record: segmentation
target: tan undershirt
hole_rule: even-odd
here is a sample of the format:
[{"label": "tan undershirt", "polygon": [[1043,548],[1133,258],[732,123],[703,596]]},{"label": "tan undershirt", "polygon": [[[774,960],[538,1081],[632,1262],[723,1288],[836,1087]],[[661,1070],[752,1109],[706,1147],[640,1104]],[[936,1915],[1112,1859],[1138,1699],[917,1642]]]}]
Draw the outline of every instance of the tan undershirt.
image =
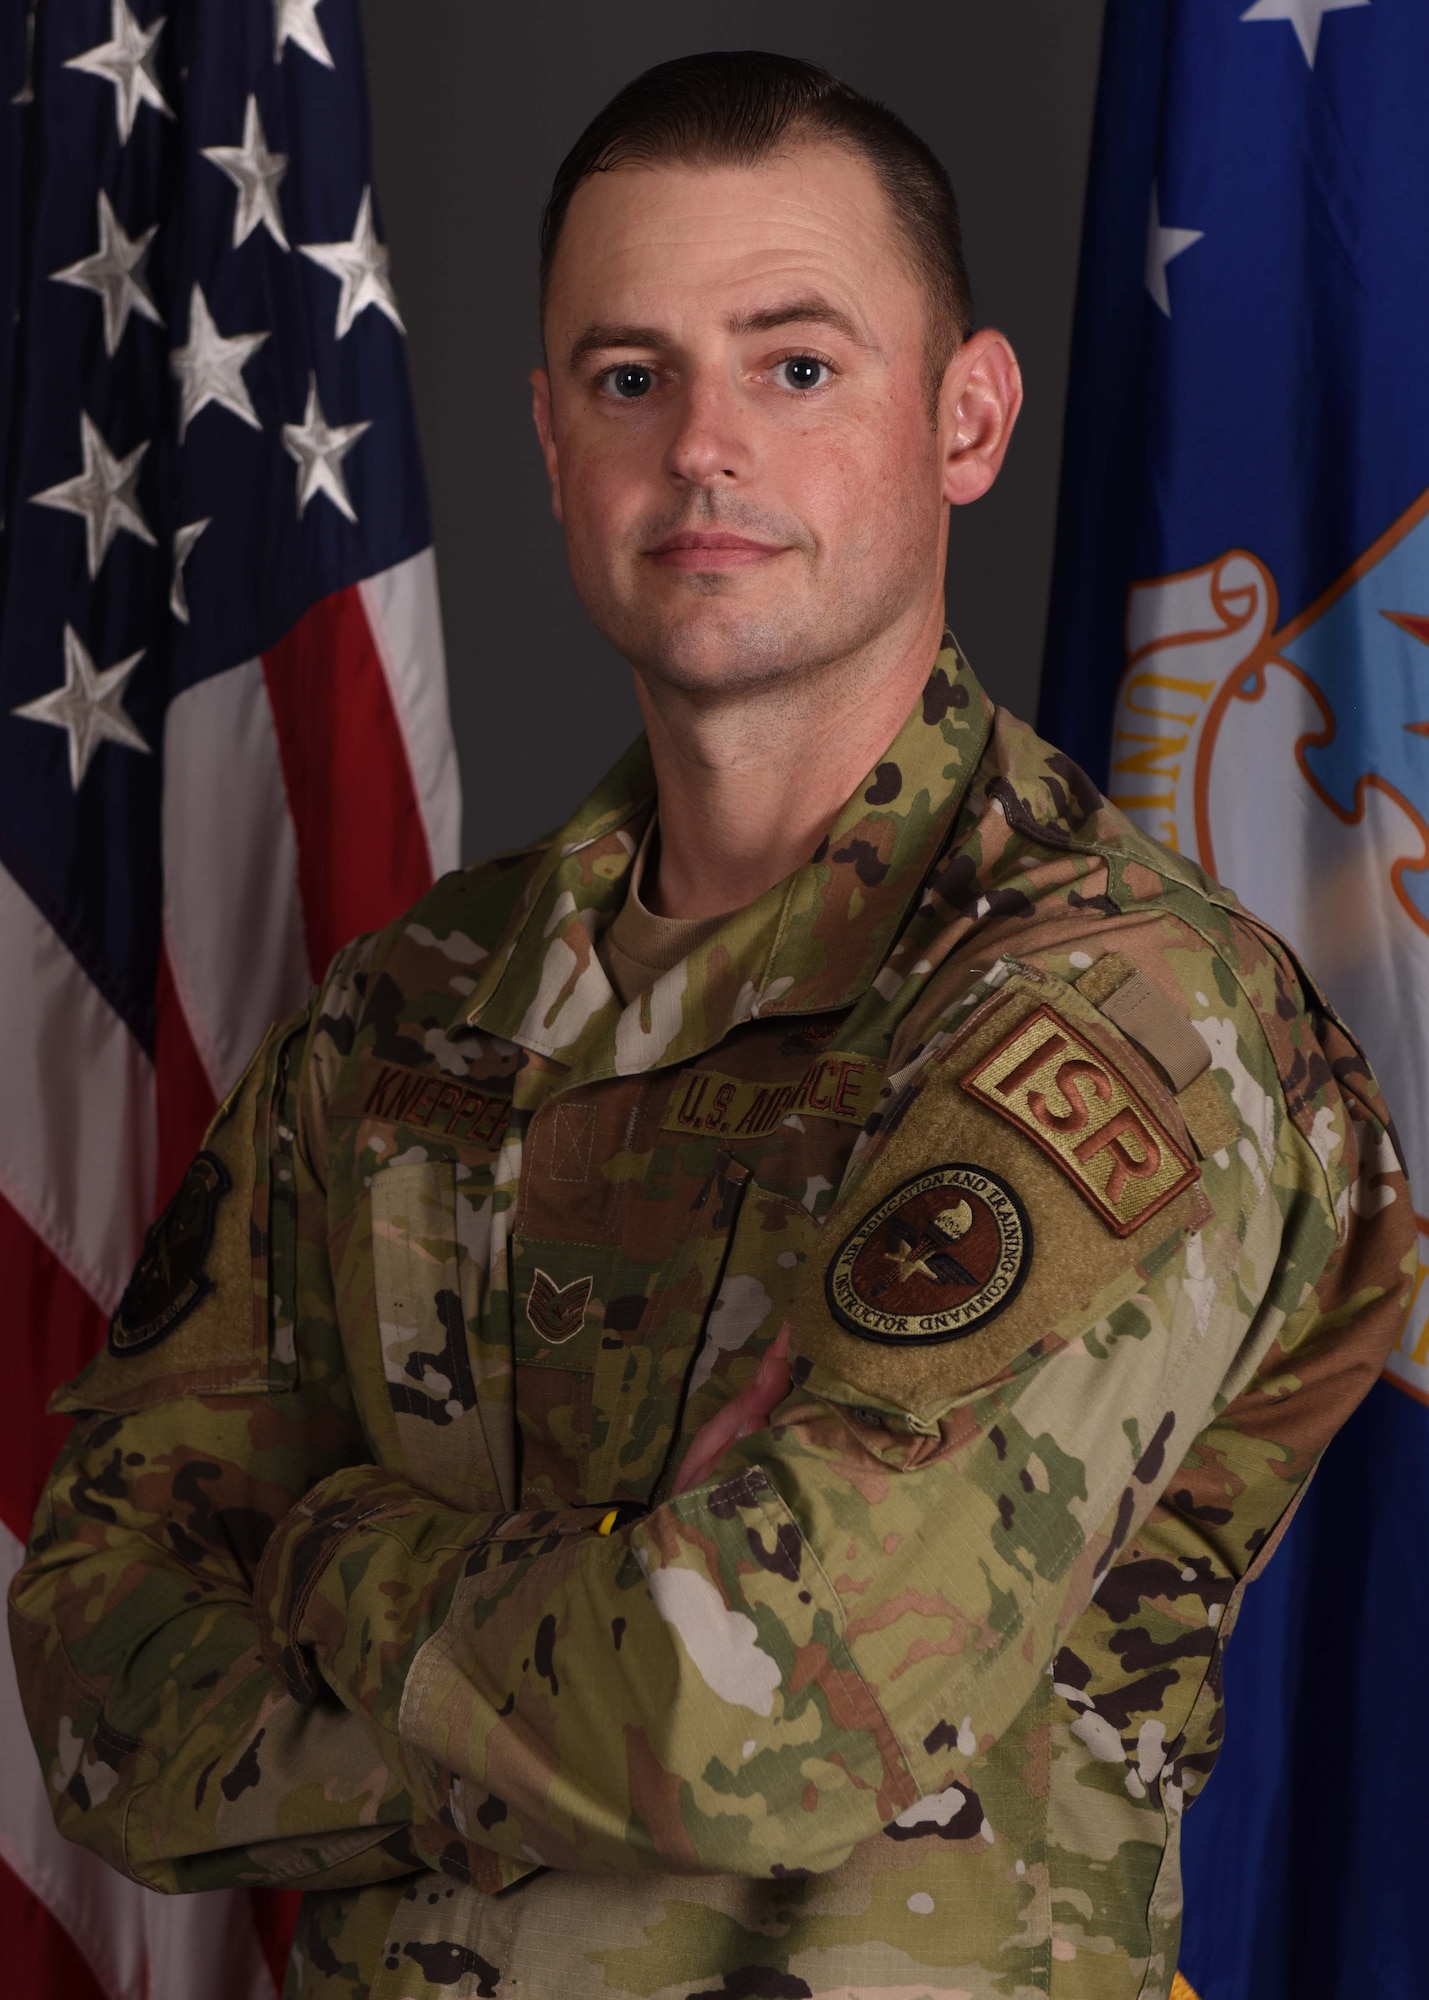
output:
[{"label": "tan undershirt", "polygon": [[625,1007],[644,995],[664,973],[678,964],[727,920],[725,915],[695,920],[667,919],[648,910],[640,893],[648,862],[658,839],[658,819],[652,819],[632,866],[626,901],[597,946],[597,955],[617,996]]}]

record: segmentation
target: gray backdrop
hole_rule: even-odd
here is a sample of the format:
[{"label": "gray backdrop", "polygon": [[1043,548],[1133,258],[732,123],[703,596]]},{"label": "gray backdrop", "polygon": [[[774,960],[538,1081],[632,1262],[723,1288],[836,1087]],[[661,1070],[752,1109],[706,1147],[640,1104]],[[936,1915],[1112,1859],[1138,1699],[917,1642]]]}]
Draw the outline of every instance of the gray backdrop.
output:
[{"label": "gray backdrop", "polygon": [[703,48],[757,46],[809,57],[891,105],[930,143],[949,169],[960,198],[979,321],[1006,330],[1021,356],[1029,395],[1010,459],[992,495],[953,516],[948,602],[953,625],[992,694],[1029,718],[1035,709],[1049,579],[1070,327],[1103,0],[835,0],[800,8],[770,0],[626,0],[614,9],[579,0],[531,0],[517,8],[486,0],[365,0],[378,192],[404,319],[431,492],[453,707],[465,789],[465,857],[476,858],[558,824],[639,727],[627,668],[589,625],[570,585],[529,418],[527,371],[539,357],[535,305],[535,228],[556,165],[587,120],[629,76],[656,62]]}]

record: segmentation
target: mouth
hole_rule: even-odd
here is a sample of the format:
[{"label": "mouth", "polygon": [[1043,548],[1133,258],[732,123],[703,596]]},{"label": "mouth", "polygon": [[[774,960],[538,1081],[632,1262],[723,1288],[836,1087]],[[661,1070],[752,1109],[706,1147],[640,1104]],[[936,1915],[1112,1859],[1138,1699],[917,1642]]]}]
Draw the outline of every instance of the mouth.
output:
[{"label": "mouth", "polygon": [[726,570],[751,566],[768,561],[786,552],[784,545],[768,544],[727,532],[688,530],[677,532],[646,552],[649,559],[664,568],[688,571]]}]

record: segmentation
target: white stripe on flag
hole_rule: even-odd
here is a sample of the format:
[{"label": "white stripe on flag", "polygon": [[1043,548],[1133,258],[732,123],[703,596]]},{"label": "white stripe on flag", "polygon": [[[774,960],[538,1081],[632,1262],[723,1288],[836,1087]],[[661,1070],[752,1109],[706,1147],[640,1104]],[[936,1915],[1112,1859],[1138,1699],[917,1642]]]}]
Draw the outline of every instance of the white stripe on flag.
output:
[{"label": "white stripe on flag", "polygon": [[297,848],[261,660],[254,659],[198,683],[173,699],[166,714],[163,815],[164,927],[170,966],[192,1037],[217,1099],[226,1096],[271,1023],[301,1005],[311,985],[299,888]]},{"label": "white stripe on flag", "polygon": [[449,710],[444,649],[434,552],[429,548],[393,567],[364,580],[358,587],[400,726],[426,831],[434,875],[438,876],[460,865],[461,785]]},{"label": "white stripe on flag", "polygon": [[35,905],[6,871],[0,871],[0,1049],[0,1192],[106,1313],[112,1311],[132,1271],[152,1202],[157,1164],[153,1064]]},{"label": "white stripe on flag", "polygon": [[[26,1730],[10,1651],[7,1643],[0,1652],[0,1857],[62,1925],[112,2000],[197,2000],[222,1993],[224,2000],[274,2000],[274,1991],[245,1892],[215,1891],[174,1898],[161,1897],[123,1877],[91,1853],[63,1839],[54,1824],[40,1769]],[[21,1544],[0,1524],[0,1587],[7,1588],[22,1558]]]}]

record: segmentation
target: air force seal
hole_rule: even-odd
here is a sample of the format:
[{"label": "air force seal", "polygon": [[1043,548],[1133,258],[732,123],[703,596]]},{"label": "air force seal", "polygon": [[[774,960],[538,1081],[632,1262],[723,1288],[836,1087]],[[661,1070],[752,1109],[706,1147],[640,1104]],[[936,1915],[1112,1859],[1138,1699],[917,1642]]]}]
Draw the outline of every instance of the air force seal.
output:
[{"label": "air force seal", "polygon": [[1022,1202],[1004,1178],[972,1165],[957,1163],[930,1168],[891,1191],[841,1244],[824,1279],[828,1303],[839,1322],[857,1337],[892,1346],[932,1345],[965,1338],[1005,1309],[1015,1297],[1031,1264],[1032,1226]]}]

